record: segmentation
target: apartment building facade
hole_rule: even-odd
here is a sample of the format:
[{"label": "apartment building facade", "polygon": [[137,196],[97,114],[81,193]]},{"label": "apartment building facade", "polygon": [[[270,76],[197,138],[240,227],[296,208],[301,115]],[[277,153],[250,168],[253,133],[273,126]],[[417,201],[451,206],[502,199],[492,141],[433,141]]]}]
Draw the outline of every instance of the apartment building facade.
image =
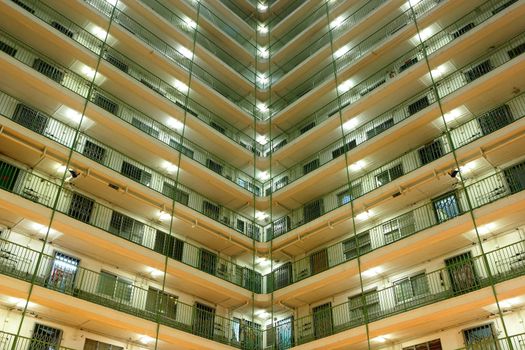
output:
[{"label": "apartment building facade", "polygon": [[525,0],[286,0],[0,0],[0,349],[85,349],[269,349],[521,349],[525,347],[525,99]]}]

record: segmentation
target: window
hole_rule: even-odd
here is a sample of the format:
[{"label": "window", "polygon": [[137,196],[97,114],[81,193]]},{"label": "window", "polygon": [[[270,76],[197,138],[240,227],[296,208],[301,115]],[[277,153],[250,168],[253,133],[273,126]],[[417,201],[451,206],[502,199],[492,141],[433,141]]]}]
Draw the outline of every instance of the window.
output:
[{"label": "window", "polygon": [[32,67],[36,70],[42,74],[55,81],[58,83],[61,83],[64,77],[64,72],[62,71],[58,68],[38,58],[36,58],[33,63]]},{"label": "window", "polygon": [[202,204],[202,210],[203,214],[215,220],[219,220],[220,212],[220,207],[205,200],[204,200]]},{"label": "window", "polygon": [[465,78],[467,82],[471,82],[475,80],[489,72],[493,69],[493,67],[490,61],[491,60],[486,60],[482,62],[473,67],[469,70],[464,73]]},{"label": "window", "polygon": [[154,246],[154,250],[160,253],[176,260],[181,261],[183,256],[184,243],[183,241],[172,236],[157,229],[156,233]]},{"label": "window", "polygon": [[159,131],[154,128],[153,125],[149,125],[141,120],[136,118],[132,118],[132,120],[131,124],[137,128],[152,136],[156,138],[159,138]]},{"label": "window", "polygon": [[193,159],[194,151],[187,147],[181,144],[177,141],[173,139],[170,139],[169,144],[171,147],[179,151],[183,154]]},{"label": "window", "polygon": [[345,260],[356,258],[358,255],[358,253],[361,254],[365,253],[371,250],[371,244],[370,235],[369,231],[364,231],[366,232],[361,233],[354,237],[346,240],[342,242],[343,248],[343,253]]},{"label": "window", "polygon": [[274,191],[276,191],[285,186],[288,184],[288,176],[284,176],[275,182],[275,187]]},{"label": "window", "polygon": [[509,0],[492,11],[492,12],[494,15],[500,12],[511,5],[518,0]]},{"label": "window", "polygon": [[512,113],[508,105],[502,105],[484,114],[477,119],[480,127],[482,131],[483,135],[487,135],[513,122]]},{"label": "window", "polygon": [[201,248],[200,253],[200,259],[199,268],[203,271],[210,274],[215,275],[216,273],[217,259],[218,261],[217,255],[207,250]]},{"label": "window", "polygon": [[21,170],[11,165],[0,160],[0,188],[4,189],[8,191],[12,191],[13,190],[20,171]]},{"label": "window", "polygon": [[356,140],[352,140],[350,141],[344,145],[339,147],[332,151],[332,157],[333,159],[338,157],[344,154],[357,146]]},{"label": "window", "polygon": [[15,56],[18,50],[2,41],[0,41],[0,50],[13,57]]},{"label": "window", "polygon": [[113,55],[107,52],[106,53],[105,58],[107,61],[108,62],[120,70],[126,73],[128,73],[128,70],[129,68],[127,64],[123,62]]},{"label": "window", "polygon": [[366,132],[367,139],[373,138],[375,136],[394,126],[394,122],[393,118],[390,118],[371,129],[367,131]]},{"label": "window", "polygon": [[105,156],[105,152],[106,150],[102,147],[89,140],[86,140],[84,144],[83,155],[97,162],[102,163],[103,163]]},{"label": "window", "polygon": [[[497,349],[496,343],[496,336],[493,328],[493,324],[491,323],[472,328],[463,330],[463,334],[465,342],[465,345],[469,346],[470,345],[483,344],[483,349]],[[492,346],[489,345],[492,343]]]},{"label": "window", "polygon": [[42,324],[36,323],[34,328],[29,347],[30,350],[59,350],[59,345],[61,341],[62,334],[62,330],[58,329]]},{"label": "window", "polygon": [[46,286],[53,289],[57,290],[66,291],[72,291],[74,286],[75,280],[76,275],[80,260],[74,257],[69,256],[60,252],[55,252],[55,254],[49,274],[46,282]]},{"label": "window", "polygon": [[146,310],[151,312],[160,314],[162,317],[166,317],[170,319],[176,319],[178,297],[174,295],[149,286],[146,299]]},{"label": "window", "polygon": [[407,59],[399,68],[398,72],[400,73],[407,69],[411,66],[418,62],[418,58],[416,57],[412,57],[414,58]]},{"label": "window", "polygon": [[452,192],[453,193],[448,193],[433,200],[433,205],[437,222],[440,223],[460,215],[461,211],[459,203],[456,194]]},{"label": "window", "polygon": [[307,163],[303,166],[303,175],[305,175],[319,167],[320,163],[319,159],[315,159]]},{"label": "window", "polygon": [[398,281],[394,282],[394,286],[395,298],[397,303],[401,303],[409,301],[420,296],[426,295],[429,291],[427,278],[426,277],[426,273],[422,272],[415,275],[402,279]]},{"label": "window", "polygon": [[130,178],[147,186],[149,186],[151,182],[151,178],[152,178],[151,174],[140,168],[132,164],[125,161],[122,162],[121,170],[121,174],[122,174]]},{"label": "window", "polygon": [[211,127],[223,134],[225,134],[225,130],[226,131],[224,127],[220,126],[220,125],[213,121],[211,121],[210,124]]},{"label": "window", "polygon": [[525,162],[523,162],[518,164],[511,166],[503,170],[504,177],[510,189],[511,193],[515,193],[525,189]]},{"label": "window", "polygon": [[83,350],[124,350],[124,348],[119,346],[114,345],[86,338],[86,339]]},{"label": "window", "polygon": [[475,24],[471,22],[470,22],[458,30],[452,33],[453,40],[454,39],[456,39],[471,30],[475,27]]},{"label": "window", "polygon": [[437,339],[418,344],[411,346],[405,347],[401,350],[442,350],[442,347],[440,339]]},{"label": "window", "polygon": [[311,129],[315,127],[315,122],[311,122],[305,125],[299,130],[300,134],[304,134],[305,133]]},{"label": "window", "polygon": [[319,199],[309,203],[303,207],[304,222],[306,223],[311,221],[319,217],[323,214],[324,210],[323,199]]},{"label": "window", "polygon": [[273,222],[273,237],[276,237],[287,232],[287,231],[291,229],[291,220],[289,216],[285,216],[278,219]]},{"label": "window", "polygon": [[108,272],[101,271],[98,282],[97,291],[98,293],[118,300],[127,302],[131,301],[132,293],[132,283],[131,281]]},{"label": "window", "polygon": [[143,238],[145,225],[123,214],[113,211],[111,217],[109,231],[112,233],[121,237],[139,244],[141,244]]},{"label": "window", "polygon": [[83,222],[89,222],[90,220],[94,205],[94,201],[90,198],[84,196],[77,193],[73,193],[71,200],[70,207],[68,213],[68,215],[74,218]]},{"label": "window", "polygon": [[44,134],[46,128],[48,124],[48,117],[41,113],[23,104],[17,104],[12,120],[25,127],[40,134]]},{"label": "window", "polygon": [[93,103],[105,110],[115,115],[117,115],[118,109],[119,107],[117,103],[113,101],[109,98],[99,93],[100,92],[95,92],[94,95],[93,99]]},{"label": "window", "polygon": [[168,197],[174,199],[175,199],[175,201],[180,203],[186,206],[188,206],[189,200],[189,194],[183,191],[176,188],[174,184],[171,184],[167,182],[164,182],[163,185],[162,193]]},{"label": "window", "polygon": [[351,322],[360,323],[365,322],[365,307],[369,319],[372,319],[378,315],[379,315],[380,311],[379,295],[376,289],[372,289],[374,290],[367,291],[348,298],[348,302]]},{"label": "window", "polygon": [[347,204],[352,200],[362,195],[362,184],[360,183],[355,183],[351,184],[351,189],[348,189],[337,194],[337,198],[339,206]]},{"label": "window", "polygon": [[55,21],[52,21],[50,24],[51,26],[68,37],[73,38],[74,33],[63,25],[62,24]]},{"label": "window", "polygon": [[376,175],[376,183],[378,187],[382,186],[400,177],[404,174],[403,166],[404,165],[400,163]]},{"label": "window", "polygon": [[195,334],[204,337],[209,338],[213,338],[214,331],[215,309],[206,305],[196,302],[194,308],[195,312],[194,313],[193,327]]},{"label": "window", "polygon": [[35,13],[35,10],[29,6],[23,3],[22,1],[18,0],[12,0],[13,2],[25,10],[33,14]]},{"label": "window", "polygon": [[399,217],[389,221],[382,225],[382,229],[384,236],[386,244],[391,243],[415,232],[415,224],[412,211],[405,214]]},{"label": "window", "polygon": [[442,143],[440,139],[438,139],[422,147],[418,151],[419,157],[422,165],[427,164],[443,156],[444,152]]},{"label": "window", "polygon": [[221,175],[222,175],[223,167],[222,165],[210,159],[207,159],[206,162],[206,166],[211,170]]},{"label": "window", "polygon": [[427,96],[425,96],[414,102],[408,106],[408,114],[411,115],[412,115],[420,111],[430,105],[429,100]]},{"label": "window", "polygon": [[[509,58],[512,59],[520,55],[524,52],[525,52],[525,43],[522,43],[512,49],[508,51]],[[14,55],[15,54],[11,55],[14,56]],[[16,54],[16,49],[15,52]]]}]

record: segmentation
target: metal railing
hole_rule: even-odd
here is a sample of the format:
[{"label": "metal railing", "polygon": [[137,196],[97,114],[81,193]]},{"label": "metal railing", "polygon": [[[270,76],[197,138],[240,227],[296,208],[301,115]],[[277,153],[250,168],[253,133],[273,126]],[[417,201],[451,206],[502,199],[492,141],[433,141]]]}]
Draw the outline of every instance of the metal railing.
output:
[{"label": "metal railing", "polygon": [[[294,321],[295,337],[295,345],[301,344],[325,337],[371,322],[385,318],[481,289],[490,285],[492,281],[497,283],[517,277],[525,274],[525,264],[517,264],[512,267],[504,263],[515,258],[516,254],[525,255],[525,242],[521,241],[484,254],[490,265],[485,265],[483,256],[477,256],[456,262],[436,271],[428,272],[418,276],[417,281],[413,281],[413,288],[404,288],[400,283],[369,293],[358,300],[351,300],[347,302],[298,319]],[[464,272],[466,268],[470,271],[468,276],[459,277],[460,271]]]},{"label": "metal railing", "polygon": [[[525,189],[520,186],[516,173],[503,171],[486,177],[452,193],[447,195],[446,199],[438,199],[392,218],[342,241],[322,249],[323,255],[318,251],[291,263],[289,269],[290,273],[288,279],[279,278],[280,270],[268,274],[263,277],[266,282],[267,293],[282,288],[351,260],[355,259],[359,256],[393,243],[427,229],[464,214],[468,210],[467,193],[474,209],[478,208]],[[320,255],[326,258],[326,264],[323,269],[313,268]],[[517,166],[517,172],[525,173],[525,163]]]},{"label": "metal railing", "polygon": [[67,347],[60,346],[54,343],[45,341],[39,339],[26,337],[3,331],[0,331],[0,347],[5,350],[9,349],[12,350],[42,349],[65,350],[75,350]]},{"label": "metal railing", "polygon": [[[399,157],[389,161],[359,177],[352,179],[349,186],[345,185],[305,205],[291,211],[284,216],[274,220],[274,226],[282,225],[283,221],[287,222],[287,230],[282,229],[277,232],[283,234],[344,205],[357,198],[365,195],[391,182],[400,177],[420,168],[433,161],[443,157],[453,150],[446,135],[441,135],[422,146],[407,152]],[[454,148],[457,149],[484,136],[496,131],[524,117],[525,113],[525,95],[521,94],[505,103],[493,108],[469,121],[455,127],[449,132]],[[320,165],[335,159],[334,151],[331,147],[314,161],[304,162],[302,172],[316,170],[308,164]],[[311,217],[310,220],[305,220],[307,211],[315,211],[320,215]],[[315,208],[311,207],[314,202],[319,203]],[[344,149],[342,144],[337,144],[341,146],[335,150]]]},{"label": "metal railing", "polygon": [[[28,282],[34,281],[35,284],[52,290],[132,315],[219,342],[237,347],[241,345],[232,334],[234,321],[216,314],[171,298],[165,293],[156,289],[139,287],[133,281],[107,273],[90,270],[78,265],[73,275],[53,273],[54,257],[5,240],[0,238],[1,251],[9,254],[10,260],[0,259],[0,273]],[[36,264],[41,256],[39,265]],[[242,325],[244,329],[248,325]]]},{"label": "metal railing", "polygon": [[[211,88],[251,115],[254,109],[254,104],[246,99],[242,96],[238,95],[236,91],[214,77],[201,67],[194,63],[182,53],[168,44],[157,36],[129,17],[119,10],[115,8],[115,21],[130,33],[138,38],[146,44],[150,46],[179,67],[187,71],[191,68],[193,74]],[[31,4],[31,8],[34,9],[33,15],[41,19],[48,24],[56,27],[53,23],[63,26],[60,22],[65,21],[69,27],[74,28],[74,32],[66,28],[71,34],[65,34],[98,55],[102,46],[102,41],[79,26],[68,20],[45,4],[43,2],[35,0],[16,0],[24,4]],[[91,41],[96,43],[95,49],[84,44],[85,40],[80,40],[76,39],[75,31],[83,34],[80,38],[85,37],[89,37]],[[104,8],[97,3],[104,0],[91,0],[87,3],[100,11],[103,15],[108,16]],[[143,70],[147,75],[154,76],[151,72]],[[164,83],[169,86],[173,91],[174,89],[170,84]],[[154,77],[155,80],[161,80],[157,77]],[[64,30],[58,29],[60,31],[64,33]],[[132,61],[134,64],[139,65]]]},{"label": "metal railing", "polygon": [[[260,274],[250,269],[232,262],[166,233],[160,229],[142,222],[102,204],[89,197],[64,187],[57,204],[57,211],[75,219],[141,246],[167,256],[182,263],[237,285],[255,292],[260,292],[261,278]],[[4,162],[0,161],[0,174],[6,175],[6,180],[0,183],[0,188],[52,209],[55,198],[59,191],[59,185],[46,179]],[[200,259],[201,255],[207,252],[207,259]],[[81,207],[81,203],[91,203],[85,207]]]},{"label": "metal railing", "polygon": [[[322,150],[303,160],[294,166],[275,175],[266,183],[264,187],[270,187],[269,182],[273,191],[280,189],[309,173],[304,171],[304,165],[318,159],[318,167],[331,161],[362,143],[370,140],[403,121],[432,105],[438,100],[433,89],[426,89],[368,122],[347,133],[344,137]],[[522,47],[525,40],[525,34],[520,34],[498,48],[494,52],[477,59],[469,64],[454,71],[445,76],[434,77],[438,86],[439,98],[443,98],[474,81],[478,78],[517,57],[523,52]],[[280,135],[272,142],[274,150],[314,128],[329,118],[335,116],[339,110],[338,101],[333,101],[316,112],[291,133],[286,134],[284,138]],[[341,103],[344,109],[363,97],[369,92],[378,86],[377,81],[384,83],[386,78],[375,77],[376,83],[359,84],[341,96]]]},{"label": "metal railing", "polygon": [[[112,51],[107,51],[104,56],[109,64],[124,64],[121,68],[127,70],[129,75],[157,93],[161,94],[176,105],[210,126],[240,145],[252,152],[256,152],[254,140],[239,130],[231,131],[221,119],[201,105],[190,100],[186,106],[178,99],[184,100],[179,92],[170,86],[164,85],[155,85],[156,81],[150,78],[146,80],[142,77],[140,69],[135,70],[119,60],[123,57]],[[63,86],[85,98],[88,96],[89,82],[84,78],[41,54],[36,52],[17,40],[0,31],[0,41],[9,46],[13,57],[19,61],[47,76]],[[96,87],[97,94],[92,94],[92,101],[114,115],[131,123],[132,119],[141,120],[140,126],[145,124],[149,127],[141,129],[155,137],[161,136],[161,131],[172,136],[173,140],[180,140],[180,135],[130,106],[123,101]],[[262,183],[256,182],[251,176],[237,169],[232,172],[239,174],[238,184],[252,192],[257,192]],[[192,148],[197,146],[186,139],[182,142],[187,144]],[[170,143],[172,139],[158,139],[161,141]],[[212,156],[220,163],[224,163],[218,157]],[[174,149],[180,149],[177,144]],[[232,179],[234,174],[228,174]],[[161,90],[162,86],[166,90]],[[98,97],[100,94],[103,98]]]},{"label": "metal railing", "polygon": [[525,333],[514,335],[508,337],[498,338],[499,339],[491,338],[483,339],[462,347],[455,350],[488,350],[492,349],[507,350],[515,350],[522,349],[525,342]]}]

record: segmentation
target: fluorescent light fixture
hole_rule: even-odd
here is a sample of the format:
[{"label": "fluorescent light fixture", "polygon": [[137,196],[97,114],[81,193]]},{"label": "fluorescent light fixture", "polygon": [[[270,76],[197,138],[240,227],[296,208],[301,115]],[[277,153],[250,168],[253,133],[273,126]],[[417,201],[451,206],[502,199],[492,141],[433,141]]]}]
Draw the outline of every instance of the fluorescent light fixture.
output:
[{"label": "fluorescent light fixture", "polygon": [[371,216],[371,212],[369,211],[365,211],[361,213],[355,216],[357,217],[354,217],[358,220],[363,221],[369,219]]},{"label": "fluorescent light fixture", "polygon": [[266,12],[268,8],[268,5],[263,3],[258,3],[257,8],[260,12]]},{"label": "fluorescent light fixture", "polygon": [[161,271],[157,269],[153,268],[150,267],[149,270],[150,275],[154,278],[156,278],[162,276],[164,273]]},{"label": "fluorescent light fixture", "polygon": [[64,165],[60,165],[56,168],[56,172],[60,174],[63,174],[67,169],[68,168]]},{"label": "fluorescent light fixture", "polygon": [[433,78],[439,78],[443,76],[447,71],[447,67],[446,64],[443,64],[434,69],[430,72]]},{"label": "fluorescent light fixture", "polygon": [[257,108],[262,112],[266,112],[268,111],[268,107],[265,103],[259,102],[257,104]]},{"label": "fluorescent light fixture", "polygon": [[101,40],[105,40],[107,35],[107,32],[103,29],[97,26],[93,26],[91,30],[91,33],[99,39]]},{"label": "fluorescent light fixture", "polygon": [[343,124],[343,129],[344,131],[348,131],[352,130],[356,127],[358,123],[357,118],[354,118],[348,121]]},{"label": "fluorescent light fixture", "polygon": [[167,119],[166,124],[170,128],[179,130],[183,128],[183,123],[176,119],[171,117]]},{"label": "fluorescent light fixture", "polygon": [[330,23],[330,28],[335,28],[339,26],[343,23],[344,19],[344,17],[343,16],[339,16]]},{"label": "fluorescent light fixture", "polygon": [[163,167],[168,173],[173,173],[177,171],[178,169],[177,165],[174,164],[170,162],[166,161],[165,160]]},{"label": "fluorescent light fixture", "polygon": [[351,79],[349,79],[343,82],[338,86],[338,90],[340,93],[344,93],[350,90],[354,85]]},{"label": "fluorescent light fixture", "polygon": [[162,211],[159,214],[159,220],[162,221],[166,221],[170,219],[171,219],[171,215],[169,213]]},{"label": "fluorescent light fixture", "polygon": [[145,345],[146,345],[150,343],[154,340],[153,338],[146,335],[141,335],[138,340],[141,343]]},{"label": "fluorescent light fixture", "polygon": [[269,179],[270,177],[269,173],[267,171],[263,171],[258,174],[258,178],[263,181],[265,181]]},{"label": "fluorescent light fixture", "polygon": [[494,223],[488,223],[488,224],[481,226],[478,227],[478,233],[483,236],[488,234],[497,227],[496,226]]},{"label": "fluorescent light fixture", "polygon": [[444,114],[445,123],[446,122],[450,122],[462,115],[461,110],[458,108],[455,109],[450,111]]},{"label": "fluorescent light fixture", "polygon": [[268,142],[268,137],[265,135],[261,135],[257,134],[256,137],[256,141],[261,144],[264,145]]},{"label": "fluorescent light fixture", "polygon": [[81,69],[81,73],[86,77],[90,79],[93,79],[95,76],[95,70],[88,66],[84,65]]},{"label": "fluorescent light fixture", "polygon": [[184,18],[184,21],[190,28],[195,29],[196,29],[197,25],[197,23],[190,18],[189,17],[185,17],[187,18]]},{"label": "fluorescent light fixture", "polygon": [[345,45],[334,52],[334,58],[336,59],[342,56],[349,51],[348,47]]},{"label": "fluorescent light fixture", "polygon": [[269,56],[269,52],[267,48],[265,47],[260,47],[258,50],[258,55],[262,58],[268,58]]},{"label": "fluorescent light fixture", "polygon": [[113,6],[114,6],[116,5],[118,0],[105,0],[106,2]]},{"label": "fluorescent light fixture", "polygon": [[380,343],[384,343],[388,340],[385,337],[381,336],[379,337],[374,338],[374,340]]},{"label": "fluorescent light fixture", "polygon": [[77,124],[81,121],[82,115],[81,113],[77,111],[67,107],[65,107],[64,114],[68,119]]},{"label": "fluorescent light fixture", "polygon": [[380,274],[381,273],[381,269],[378,267],[374,267],[376,268],[372,268],[363,272],[363,276],[368,277],[374,277]]},{"label": "fluorescent light fixture", "polygon": [[187,58],[191,59],[193,56],[193,55],[192,51],[187,48],[183,46],[180,46],[179,50],[178,50],[181,54]]},{"label": "fluorescent light fixture", "polygon": [[259,25],[258,28],[259,33],[264,34],[268,33],[268,27],[264,25]]},{"label": "fluorescent light fixture", "polygon": [[476,161],[471,161],[462,166],[460,166],[460,170],[463,172],[466,172],[472,170],[476,167]]},{"label": "fluorescent light fixture", "polygon": [[358,171],[364,168],[365,164],[366,163],[362,160],[360,160],[350,165],[350,169],[353,171]]},{"label": "fluorescent light fixture", "polygon": [[264,84],[268,83],[269,80],[267,76],[263,74],[262,75],[258,75],[257,77],[257,81],[262,84]]},{"label": "fluorescent light fixture", "polygon": [[268,218],[270,216],[265,212],[257,211],[255,215],[255,218],[258,220],[262,221]]},{"label": "fluorescent light fixture", "polygon": [[175,79],[173,83],[173,86],[178,90],[181,92],[186,93],[188,92],[189,88],[186,84],[176,79]]}]

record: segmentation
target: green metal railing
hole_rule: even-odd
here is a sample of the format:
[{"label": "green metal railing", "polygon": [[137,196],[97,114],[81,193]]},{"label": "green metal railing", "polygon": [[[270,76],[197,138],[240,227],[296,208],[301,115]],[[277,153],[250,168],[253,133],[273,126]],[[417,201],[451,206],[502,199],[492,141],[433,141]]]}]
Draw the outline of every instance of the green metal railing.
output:
[{"label": "green metal railing", "polygon": [[[260,292],[260,274],[247,268],[211,253],[214,258],[206,259],[200,259],[203,249],[189,243],[181,241],[157,228],[128,216],[79,193],[66,188],[62,188],[60,198],[57,204],[57,211],[75,219],[141,246],[165,255],[170,258],[237,285],[255,292]],[[53,200],[59,191],[59,185],[42,177],[33,174],[4,162],[0,161],[0,174],[7,176],[0,184],[0,188],[52,209]],[[90,202],[91,210],[85,210],[78,207],[79,201]]]},{"label": "green metal railing", "polygon": [[[296,332],[295,345],[301,344],[332,335],[364,324],[382,319],[454,297],[478,290],[491,285],[491,275],[494,283],[502,282],[525,274],[525,265],[521,263],[510,266],[509,262],[515,261],[516,256],[525,255],[524,242],[522,241],[498,249],[485,254],[490,271],[488,271],[482,256],[477,256],[467,260],[463,260],[438,270],[422,274],[414,284],[414,288],[405,288],[400,284],[395,284],[368,294],[364,304],[361,298],[357,301],[351,301],[334,306],[319,313],[306,316],[295,320],[294,328]],[[454,274],[467,267],[472,273],[471,278],[459,279]]]},{"label": "green metal railing", "polygon": [[[255,44],[250,39],[245,37],[229,24],[215,14],[212,9],[209,9],[205,4],[200,3],[200,7],[199,14],[211,23],[212,23],[214,27],[218,28],[224,33],[243,47],[250,53],[255,56],[256,50]],[[177,28],[182,29],[187,33],[191,33],[194,29],[188,26],[187,22],[183,20],[183,14],[177,14],[174,9],[169,8],[162,4],[157,0],[142,0],[142,2]],[[252,75],[244,76],[253,83],[255,80]]]},{"label": "green metal railing", "polygon": [[[467,31],[481,24],[501,11],[510,5],[505,3],[506,7],[501,6],[502,0],[489,0],[477,8],[461,18],[446,28],[424,41],[428,54],[434,53],[439,49],[458,38]],[[342,101],[342,108],[346,108],[350,104],[355,102],[392,78],[391,75],[397,75],[423,59],[421,50],[423,46],[420,44],[386,66],[390,68],[383,68],[358,84],[344,95],[355,93],[354,100],[350,100]],[[288,130],[283,134],[276,136],[268,145],[267,152],[269,152],[270,144],[272,150],[279,146],[284,142],[289,142],[303,134],[302,130],[312,124],[316,126],[318,125],[338,112],[339,106],[336,98],[307,117],[295,127]],[[367,43],[366,39],[360,44],[338,57],[335,62],[337,71],[340,71],[344,69],[374,48],[374,43]],[[471,22],[474,27],[469,27]],[[316,87],[316,83],[311,86]]]},{"label": "green metal railing", "polygon": [[76,350],[71,348],[61,346],[57,346],[57,344],[43,341],[41,340],[30,338],[15,334],[2,331],[0,331],[0,347],[4,350],[20,350],[35,349],[70,350]]},{"label": "green metal railing", "polygon": [[[170,85],[146,70],[127,57],[121,54],[117,51],[109,48],[113,52],[118,53],[121,57],[125,57],[129,63],[137,68],[136,72],[142,72],[147,78],[144,83],[158,93],[169,91],[171,100],[179,107],[211,126],[216,125],[215,129],[219,130],[224,135],[252,152],[256,152],[256,147],[257,143],[252,138],[233,126],[213,112],[199,103],[189,98],[187,104],[183,104],[183,100],[181,93]],[[38,9],[45,9],[45,15],[40,14],[40,12],[35,12],[35,15],[42,15],[38,18],[51,18],[51,16],[62,21],[61,15],[46,7],[42,2],[38,2]],[[89,0],[89,4],[101,11],[107,10],[107,1],[101,0]],[[14,38],[10,37],[9,40],[15,42],[26,50],[31,52],[35,51]],[[183,56],[180,64],[189,65],[190,60]],[[71,22],[67,22],[77,31],[84,30]],[[91,34],[84,31],[84,35],[88,35],[100,42],[100,47],[102,47],[102,42]],[[157,86],[159,84],[166,86],[166,91],[162,90]],[[172,61],[179,56],[176,55],[168,57]],[[9,36],[4,31],[3,36]],[[99,54],[100,50],[94,52]],[[35,0],[25,0],[28,1],[37,1]],[[51,25],[52,21],[47,23]],[[104,58],[107,60],[107,54]]]},{"label": "green metal railing", "polygon": [[[437,98],[433,89],[426,89],[361,126],[354,129],[345,135],[345,137],[335,142],[318,152],[276,175],[272,176],[272,190],[276,191],[295,181],[314,170],[318,167],[331,161],[355,147],[374,138],[389,129],[435,103]],[[495,51],[476,60],[442,77],[435,77],[435,81],[439,82],[438,92],[441,99],[476,80],[480,76],[485,74],[521,55],[523,43],[525,42],[525,34],[520,34],[499,47]],[[278,137],[273,146],[285,143],[300,136],[332,116],[336,115],[338,110],[337,100],[326,105],[307,119],[308,125],[301,124],[302,129],[297,130],[293,133],[287,134],[287,138]],[[378,83],[369,85],[360,84],[341,95],[343,105],[347,107],[363,97],[375,87]],[[317,159],[316,167],[305,172],[304,167]],[[268,181],[264,187],[270,187]],[[489,61],[488,65],[483,62]]]},{"label": "green metal railing", "polygon": [[505,337],[497,339],[490,338],[477,341],[464,347],[455,350],[490,350],[494,349],[503,350],[515,350],[522,349],[525,342],[525,333],[514,335],[513,336]]},{"label": "green metal railing", "polygon": [[[511,195],[525,189],[520,187],[516,173],[499,172],[493,175],[488,176],[450,194],[448,201],[439,202],[437,207],[435,201],[425,204],[365,230],[350,238],[327,247],[323,249],[327,257],[327,265],[325,270],[313,272],[312,267],[320,255],[318,251],[291,263],[289,279],[282,280],[277,277],[274,272],[263,276],[266,283],[268,293],[287,286],[358,257],[358,251],[362,255],[418,233],[464,214],[468,211],[467,194],[471,200],[473,209],[489,204],[497,200]],[[517,168],[519,172],[525,173],[525,164],[521,163]]]},{"label": "green metal railing", "polygon": [[[351,180],[350,184],[339,188],[317,199],[318,204],[316,209],[320,216],[347,204],[351,200],[365,195],[391,182],[400,177],[420,168],[433,161],[445,156],[451,152],[452,148],[444,134],[430,142],[426,145],[410,151],[397,158],[386,163],[370,171],[363,175]],[[525,95],[521,94],[506,103],[490,110],[477,117],[454,128],[450,132],[453,148],[457,149],[484,136],[496,131],[524,117],[525,113]],[[311,209],[313,204],[309,203],[289,212],[286,216],[278,218],[274,221],[274,227],[286,220],[289,231],[317,218],[312,216],[309,220],[305,217],[306,207]],[[329,148],[328,152],[323,154],[325,159],[331,158],[327,161],[332,161],[332,148]],[[287,231],[279,230],[278,236]],[[302,167],[308,167],[311,161]],[[275,231],[273,237],[276,237]]]},{"label": "green metal railing", "polygon": [[[276,82],[284,75],[292,70],[302,62],[312,56],[323,47],[330,43],[330,31],[334,39],[338,38],[351,27],[356,25],[357,23],[383,4],[386,0],[372,0],[366,2],[358,9],[343,20],[340,25],[332,28],[327,28],[326,34],[312,42],[307,41],[304,45],[302,50],[288,60],[272,70],[271,81]],[[310,15],[303,24],[301,23],[276,41],[272,46],[276,51],[291,41],[307,27],[317,19],[316,17],[326,15],[326,5],[322,5]]]},{"label": "green metal railing", "polygon": [[159,290],[144,288],[134,285],[132,281],[102,272],[93,271],[80,266],[77,267],[73,278],[59,274],[53,274],[54,257],[43,253],[40,265],[36,265],[40,252],[0,238],[0,244],[2,252],[9,255],[9,259],[0,259],[0,273],[28,282],[33,281],[37,285],[65,294],[148,320],[154,321],[176,329],[237,347],[241,347],[232,335],[232,320],[213,313],[198,309],[194,306],[178,301],[174,301]]},{"label": "green metal railing", "polygon": [[[143,41],[179,67],[188,72],[192,60],[171,46],[154,34],[116,8],[115,21],[130,33]],[[29,4],[34,10],[34,15],[51,25],[55,22],[62,26],[62,20],[70,29],[71,35],[65,34],[92,51],[99,54],[102,46],[102,41],[79,26],[68,20],[48,6],[42,2],[35,0],[19,0],[25,4]],[[253,103],[245,99],[234,90],[214,77],[201,67],[193,63],[192,70],[193,74],[201,80],[208,86],[244,110],[250,115],[254,108]],[[97,5],[92,6],[108,17],[105,7]],[[153,76],[153,80],[161,80],[146,70],[145,70],[149,76]],[[82,33],[77,38],[89,38],[89,40],[81,40],[77,39],[76,32]],[[96,4],[97,0],[89,0],[89,5]],[[163,82],[173,90],[172,85]],[[129,60],[139,67],[141,67],[133,61]],[[84,45],[87,41],[90,45]],[[99,3],[105,0],[98,0]]]}]

